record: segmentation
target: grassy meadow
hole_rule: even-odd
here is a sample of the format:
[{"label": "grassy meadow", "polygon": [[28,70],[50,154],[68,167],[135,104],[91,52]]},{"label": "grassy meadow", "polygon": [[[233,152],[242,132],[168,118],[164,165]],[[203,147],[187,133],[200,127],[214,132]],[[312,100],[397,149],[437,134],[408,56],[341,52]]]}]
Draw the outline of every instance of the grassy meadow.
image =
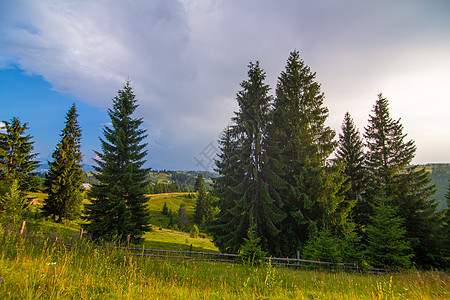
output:
[{"label": "grassy meadow", "polygon": [[[18,235],[19,222],[14,226],[0,223],[0,299],[7,299],[449,299],[449,277],[445,272],[408,270],[403,272],[378,275],[353,272],[293,269],[271,266],[267,264],[258,267],[236,264],[135,256],[126,251],[115,248],[95,247],[88,237],[80,238],[78,223],[62,224],[36,219],[27,221],[26,233]],[[165,228],[159,230],[159,223],[153,223],[153,230],[145,235],[144,248],[172,250],[187,250],[192,243],[194,251],[218,252],[209,239],[192,239],[185,233]],[[160,214],[164,201],[173,211],[178,208],[181,201],[187,201],[192,209],[195,200],[186,198],[182,193],[151,195],[148,205],[153,214]]]},{"label": "grassy meadow", "polygon": [[324,271],[298,270],[283,268],[275,268],[269,265],[256,267],[234,264],[189,261],[164,258],[149,258],[133,256],[126,252],[117,249],[95,248],[88,239],[72,238],[70,246],[64,243],[64,239],[58,235],[49,235],[42,233],[31,233],[20,236],[15,229],[3,226],[0,230],[0,298],[5,299],[403,299],[449,299],[448,287],[449,279],[447,274],[435,271],[407,271],[400,273],[377,275]]},{"label": "grassy meadow", "polygon": [[153,194],[148,196],[149,200],[147,206],[150,212],[151,218],[151,222],[154,226],[158,226],[166,227],[169,222],[169,217],[162,214],[162,208],[166,202],[168,209],[177,214],[181,204],[184,203],[186,207],[186,211],[191,221],[194,213],[196,199],[187,197],[189,193],[173,193]]}]

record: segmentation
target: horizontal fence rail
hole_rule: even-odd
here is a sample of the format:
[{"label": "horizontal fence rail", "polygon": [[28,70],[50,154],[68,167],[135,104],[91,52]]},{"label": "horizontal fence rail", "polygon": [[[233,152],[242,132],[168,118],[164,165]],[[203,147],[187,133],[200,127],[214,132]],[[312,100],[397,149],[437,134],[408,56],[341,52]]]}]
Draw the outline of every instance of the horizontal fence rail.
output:
[{"label": "horizontal fence rail", "polygon": [[[174,259],[183,259],[193,261],[204,261],[232,263],[236,263],[240,262],[241,255],[235,254],[216,253],[206,252],[184,251],[167,250],[163,250],[140,248],[118,247],[107,247],[126,251],[131,255],[147,257],[154,257]],[[271,263],[271,265],[278,266],[302,268],[342,269],[357,270],[372,273],[385,273],[389,270],[377,268],[360,268],[356,263],[338,263],[319,261],[306,260],[298,258],[287,258],[265,257],[264,260]],[[100,248],[106,246],[94,246]]]},{"label": "horizontal fence rail", "polygon": [[[204,261],[233,263],[237,263],[241,261],[241,256],[237,254],[216,253],[208,252],[183,251],[169,250],[148,249],[144,248],[135,248],[115,246],[102,246],[98,245],[92,247],[96,249],[116,249],[124,251],[131,255],[147,257],[154,257],[174,259],[181,259],[193,261]],[[271,265],[280,266],[302,268],[343,269],[356,270],[364,272],[380,274],[388,272],[388,269],[374,268],[362,268],[354,263],[336,263],[320,261],[316,261],[300,259],[300,255],[297,251],[297,258],[285,258],[265,257],[264,260],[270,262]],[[39,238],[33,234],[24,231],[25,221],[24,221],[18,233],[14,228],[2,228],[7,232],[15,233],[24,238],[28,238],[33,239],[37,242],[50,243],[62,243],[67,246],[72,246],[70,241],[65,242],[53,234]],[[82,230],[79,235],[75,234],[76,238],[81,238],[83,234]]]}]

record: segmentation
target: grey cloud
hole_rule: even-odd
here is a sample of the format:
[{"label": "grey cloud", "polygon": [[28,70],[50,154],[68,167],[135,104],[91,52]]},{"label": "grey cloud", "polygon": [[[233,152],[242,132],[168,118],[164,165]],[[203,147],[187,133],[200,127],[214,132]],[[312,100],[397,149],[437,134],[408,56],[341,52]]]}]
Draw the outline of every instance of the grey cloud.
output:
[{"label": "grey cloud", "polygon": [[[316,74],[326,94],[326,104],[330,109],[330,124],[338,131],[345,111],[350,111],[362,129],[378,92],[383,91],[390,100],[392,96],[407,102],[404,94],[396,90],[395,84],[404,90],[421,80],[412,75],[416,70],[436,71],[439,78],[449,78],[450,61],[447,55],[450,45],[443,37],[448,37],[450,27],[448,2],[444,1],[336,1],[265,1],[247,0],[215,1],[211,0],[107,1],[48,1],[10,1],[0,15],[0,41],[3,50],[0,54],[0,67],[15,62],[28,72],[42,75],[56,90],[74,95],[87,102],[100,107],[109,106],[111,99],[127,78],[131,79],[140,105],[138,114],[143,117],[149,129],[150,162],[163,168],[183,168],[196,167],[193,159],[211,140],[215,140],[236,109],[235,94],[240,88],[238,83],[245,78],[249,60],[259,60],[267,73],[267,81],[274,90],[278,75],[283,69],[290,51],[297,48],[306,62]],[[422,143],[429,140],[417,134],[414,138]]]}]

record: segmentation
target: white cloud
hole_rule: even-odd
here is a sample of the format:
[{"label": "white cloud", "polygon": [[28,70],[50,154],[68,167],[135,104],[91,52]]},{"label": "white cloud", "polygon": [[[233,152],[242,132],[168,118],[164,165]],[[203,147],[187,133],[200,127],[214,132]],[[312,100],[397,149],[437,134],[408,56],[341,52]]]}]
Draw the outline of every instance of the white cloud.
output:
[{"label": "white cloud", "polygon": [[423,132],[425,128],[449,128],[447,118],[438,122],[435,116],[448,111],[448,82],[450,66],[448,35],[450,22],[448,18],[449,6],[445,1],[426,2],[420,1],[387,1],[365,2],[350,0],[343,2],[330,1],[259,1],[251,0],[229,1],[209,0],[109,1],[105,0],[93,1],[23,1],[10,1],[0,9],[0,67],[13,63],[30,73],[42,75],[56,90],[74,95],[87,102],[100,107],[110,107],[111,99],[127,78],[131,79],[140,107],[137,114],[143,117],[149,129],[151,162],[172,168],[189,168],[196,164],[193,157],[218,136],[236,109],[235,94],[240,89],[239,84],[245,77],[249,60],[260,60],[267,73],[267,81],[274,90],[277,78],[291,50],[299,49],[304,60],[316,74],[326,94],[326,104],[330,109],[329,123],[338,131],[345,111],[350,110],[362,131],[378,92],[382,91],[391,101],[392,113],[406,121],[405,130],[421,145],[436,145],[419,151],[426,161],[436,157],[449,161],[449,156],[439,154],[437,149],[449,146],[441,140],[450,140],[447,132],[436,131],[441,137],[440,141]]}]

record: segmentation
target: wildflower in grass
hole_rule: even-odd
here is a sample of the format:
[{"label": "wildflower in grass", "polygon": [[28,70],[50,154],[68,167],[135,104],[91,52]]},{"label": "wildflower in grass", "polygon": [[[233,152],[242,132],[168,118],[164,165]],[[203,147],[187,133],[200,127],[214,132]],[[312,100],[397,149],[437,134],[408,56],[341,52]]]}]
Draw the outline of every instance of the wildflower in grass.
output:
[{"label": "wildflower in grass", "polygon": [[0,276],[0,280],[3,280],[5,278],[1,277]]}]

